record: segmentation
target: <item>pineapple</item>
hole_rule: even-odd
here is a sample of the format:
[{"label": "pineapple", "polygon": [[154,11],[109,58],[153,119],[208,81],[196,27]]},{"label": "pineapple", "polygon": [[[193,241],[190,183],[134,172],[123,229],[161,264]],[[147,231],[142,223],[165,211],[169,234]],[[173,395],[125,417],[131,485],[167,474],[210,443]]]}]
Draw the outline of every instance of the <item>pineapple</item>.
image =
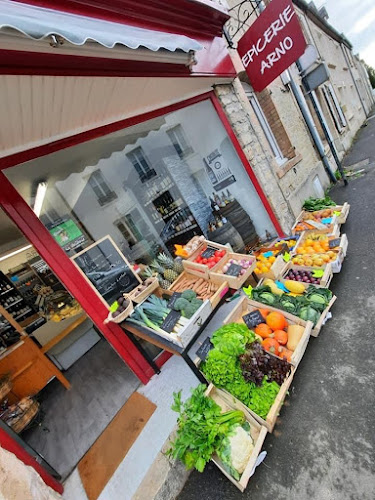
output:
[{"label": "pineapple", "polygon": [[166,269],[164,272],[164,278],[167,280],[172,282],[177,279],[178,275],[178,273],[172,269]]},{"label": "pineapple", "polygon": [[162,275],[164,274],[165,268],[158,262],[159,261],[155,259],[151,262],[150,266],[158,273]]},{"label": "pineapple", "polygon": [[157,261],[165,268],[169,269],[173,269],[174,265],[174,262],[172,258],[167,255],[163,252],[161,253],[159,253],[157,257]]},{"label": "pineapple", "polygon": [[165,279],[161,276],[158,276],[158,279],[160,287],[164,289],[169,289],[172,283],[169,281]]},{"label": "pineapple", "polygon": [[157,273],[151,268],[152,267],[146,266],[145,267],[141,273],[141,277],[145,279],[152,277]]},{"label": "pineapple", "polygon": [[181,257],[177,257],[174,262],[173,270],[177,273],[180,274],[184,271],[184,268],[182,263],[182,259]]}]

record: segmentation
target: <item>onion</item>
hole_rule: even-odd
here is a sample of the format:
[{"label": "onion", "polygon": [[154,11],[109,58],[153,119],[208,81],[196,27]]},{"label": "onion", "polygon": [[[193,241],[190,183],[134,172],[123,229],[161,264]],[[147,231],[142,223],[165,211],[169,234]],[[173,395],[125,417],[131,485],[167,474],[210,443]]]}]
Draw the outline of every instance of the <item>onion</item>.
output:
[{"label": "onion", "polygon": [[240,275],[244,275],[246,273],[246,269],[242,269],[240,272]]}]

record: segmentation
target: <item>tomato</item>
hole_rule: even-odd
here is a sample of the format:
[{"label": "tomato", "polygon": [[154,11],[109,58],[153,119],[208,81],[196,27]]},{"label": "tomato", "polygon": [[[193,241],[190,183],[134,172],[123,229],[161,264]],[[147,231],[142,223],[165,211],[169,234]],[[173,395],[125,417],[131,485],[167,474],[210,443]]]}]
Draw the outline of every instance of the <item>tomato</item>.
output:
[{"label": "tomato", "polygon": [[207,258],[203,258],[201,261],[202,264],[207,264],[208,260]]}]

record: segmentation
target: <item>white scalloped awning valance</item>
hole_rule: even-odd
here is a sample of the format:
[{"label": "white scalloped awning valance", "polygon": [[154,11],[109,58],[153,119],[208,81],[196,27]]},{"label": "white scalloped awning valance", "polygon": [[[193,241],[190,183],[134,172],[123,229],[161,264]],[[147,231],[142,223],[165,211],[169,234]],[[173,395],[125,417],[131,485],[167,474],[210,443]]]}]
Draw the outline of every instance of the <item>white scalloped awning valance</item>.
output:
[{"label": "white scalloped awning valance", "polygon": [[117,46],[123,46],[132,49],[144,48],[154,52],[162,49],[172,52],[181,51],[186,53],[199,50],[203,48],[199,42],[187,36],[151,30],[102,20],[16,2],[11,0],[0,0],[0,31],[8,34],[16,32],[34,40],[42,40],[54,36],[75,45],[81,46],[89,42],[95,42],[107,48],[113,48]]}]

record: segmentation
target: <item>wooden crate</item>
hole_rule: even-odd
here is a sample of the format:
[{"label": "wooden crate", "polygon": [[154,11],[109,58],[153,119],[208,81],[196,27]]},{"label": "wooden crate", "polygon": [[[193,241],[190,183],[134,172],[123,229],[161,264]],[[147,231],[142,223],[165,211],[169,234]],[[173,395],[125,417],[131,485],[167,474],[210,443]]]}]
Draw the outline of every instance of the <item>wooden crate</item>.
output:
[{"label": "wooden crate", "polygon": [[337,220],[339,224],[344,224],[346,221],[348,217],[350,209],[350,203],[349,205],[346,201],[344,204],[345,205],[333,207],[334,211],[340,211],[340,215],[337,216]]},{"label": "wooden crate", "polygon": [[[300,237],[300,235],[293,235],[295,236],[290,236],[283,238],[279,237],[272,241],[270,245],[270,247],[277,249],[281,247],[275,247],[276,243],[283,241],[296,240],[296,244],[297,244]],[[296,245],[294,247],[290,248],[289,249],[289,253],[291,253]]]},{"label": "wooden crate", "polygon": [[218,250],[224,250],[227,254],[232,250],[228,247],[208,240],[204,240],[200,246],[185,260],[183,262],[184,269],[190,273],[205,279],[208,279],[210,271],[214,271],[221,265],[222,259],[211,269],[206,265],[193,262],[203,251],[205,247],[209,246],[217,249]]},{"label": "wooden crate", "polygon": [[[325,264],[322,268],[305,266],[298,266],[290,262],[285,265],[285,267],[277,278],[279,281],[283,282],[287,279],[286,275],[290,270],[303,271],[310,271],[310,272],[318,270],[324,270],[324,274],[320,279],[320,284],[318,285],[313,284],[312,286],[319,288],[329,288],[329,286],[333,277],[332,267],[330,263]],[[306,290],[311,283],[302,283]]]},{"label": "wooden crate", "polygon": [[134,295],[136,288],[126,295],[131,301],[136,303],[139,304],[143,302],[145,300],[159,287],[159,283],[157,278],[155,277],[150,285],[142,292],[139,295],[135,296]]},{"label": "wooden crate", "polygon": [[[206,279],[203,280],[207,282],[214,284],[217,289],[209,299],[214,310],[216,308],[220,301],[226,294],[228,292],[229,288],[227,281],[217,280],[214,276],[210,276]],[[197,275],[184,271],[172,284],[169,289],[170,291],[174,292],[178,286],[184,279],[195,280],[197,279]]]},{"label": "wooden crate", "polygon": [[297,255],[297,251],[300,246],[308,239],[310,235],[319,235],[323,234],[328,236],[328,238],[332,240],[340,237],[340,245],[331,249],[332,250],[340,250],[345,256],[347,251],[348,244],[348,240],[346,234],[341,235],[337,234],[333,235],[329,235],[323,231],[317,230],[311,231],[306,231],[302,233],[299,239],[297,244],[291,253],[293,255]]},{"label": "wooden crate", "polygon": [[[346,234],[341,235],[341,239],[339,247],[334,248],[331,250],[337,253],[337,258],[333,261],[330,262],[333,274],[334,273],[339,273],[341,270],[343,262],[347,253],[348,245],[348,240]],[[298,247],[298,244],[295,248],[295,252]]]},{"label": "wooden crate", "polygon": [[[330,224],[324,225],[327,227],[323,228],[316,228],[312,227],[311,231],[317,232],[315,231],[322,231],[322,232],[327,234],[331,234],[337,237],[340,233],[339,227],[340,225],[339,224],[336,216],[332,216],[332,221]],[[308,228],[304,231],[297,231],[296,229],[297,225],[301,222],[304,222],[309,223],[309,221],[303,221],[303,215],[306,213],[310,213],[308,212],[302,211],[297,218],[294,225],[293,224],[292,229],[291,231],[293,235],[296,235],[301,234],[306,231],[310,231]]]},{"label": "wooden crate", "polygon": [[[256,271],[256,276],[260,279],[266,279],[270,278],[271,279],[275,279],[281,272],[285,265],[285,261],[284,261],[282,256],[280,255],[278,256],[277,256],[275,261],[272,265],[270,269],[267,273],[257,273]],[[264,253],[266,252],[261,252]]]},{"label": "wooden crate", "polygon": [[272,433],[285,398],[287,395],[294,376],[295,370],[296,369],[292,368],[290,373],[287,377],[282,384],[273,404],[265,420],[259,416],[235,397],[226,390],[222,390],[222,396],[225,401],[236,409],[238,409],[244,412],[247,412],[251,415],[263,426],[268,430],[268,432]]},{"label": "wooden crate", "polygon": [[[177,334],[170,333],[166,331],[156,331],[144,325],[143,329],[161,337],[181,347],[186,347],[190,341],[210,315],[213,309],[213,307],[210,300],[205,300],[201,306],[190,319],[187,325]],[[162,295],[172,295],[173,291],[158,288],[155,292],[155,295],[161,296]]]},{"label": "wooden crate", "polygon": [[293,324],[302,325],[305,329],[304,333],[291,357],[291,364],[296,368],[297,368],[304,354],[308,344],[311,332],[313,327],[313,323],[309,321],[307,322],[302,320],[296,316],[286,312],[249,299],[246,297],[242,297],[228,316],[224,320],[223,324],[236,323],[244,323],[242,317],[246,314],[256,309],[264,309],[281,312],[287,320],[289,324]]},{"label": "wooden crate", "polygon": [[[256,266],[256,260],[255,256],[251,255],[247,255],[234,253],[228,253],[221,261],[219,266],[217,270],[209,272],[210,277],[212,277],[218,282],[227,282],[230,288],[235,289],[241,288],[251,275],[254,270]],[[222,273],[222,268],[230,259],[241,260],[243,259],[252,262],[250,266],[243,275],[237,277],[228,275]]]},{"label": "wooden crate", "polygon": [[338,297],[335,296],[334,295],[326,308],[322,313],[317,323],[313,328],[311,332],[311,336],[316,337],[318,337],[324,322],[328,313]]},{"label": "wooden crate", "polygon": [[[322,313],[315,327],[312,323],[312,327],[310,334],[311,336],[316,337],[318,336],[323,325],[323,323],[327,315],[337,298],[336,296],[333,296],[326,308]],[[303,320],[295,316],[289,314],[280,309],[279,309],[259,303],[255,301],[251,301],[255,304],[258,304],[264,308],[271,311],[275,311],[283,313],[287,317],[289,315],[298,318],[301,325],[307,325],[307,323],[311,323]]]},{"label": "wooden crate", "polygon": [[[211,459],[224,475],[242,492],[247,488],[248,483],[254,472],[255,465],[258,457],[262,449],[264,441],[268,432],[266,427],[262,425],[253,417],[246,407],[243,411],[246,420],[250,427],[250,434],[254,443],[254,447],[244,471],[239,481],[233,478],[226,470],[219,457],[215,454]],[[221,408],[225,412],[237,409],[236,406],[229,401],[227,395],[211,383],[204,394],[214,400]]]}]

